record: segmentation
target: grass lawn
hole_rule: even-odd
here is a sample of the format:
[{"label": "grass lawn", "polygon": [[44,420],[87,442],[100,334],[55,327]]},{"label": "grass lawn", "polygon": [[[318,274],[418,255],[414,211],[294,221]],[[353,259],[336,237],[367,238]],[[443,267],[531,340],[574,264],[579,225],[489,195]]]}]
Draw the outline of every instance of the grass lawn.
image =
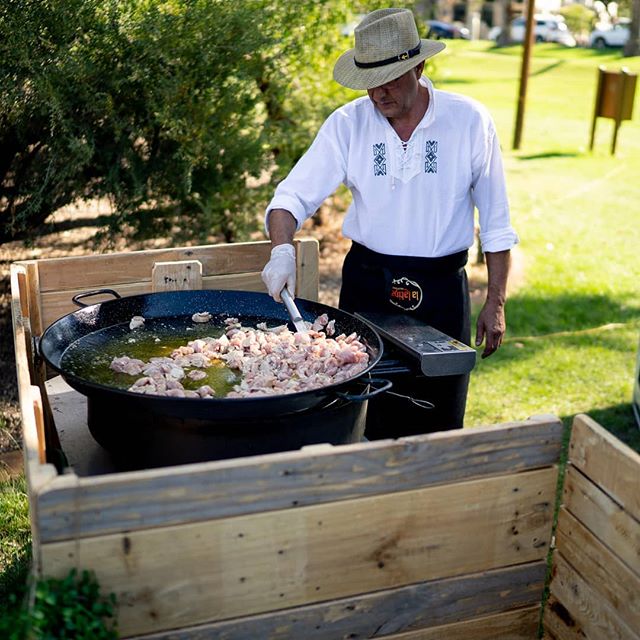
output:
[{"label": "grass lawn", "polygon": [[30,526],[25,481],[23,477],[14,480],[10,480],[0,483],[0,632],[2,628],[1,620],[11,606],[10,595],[19,596],[24,589],[26,581],[30,554]]},{"label": "grass lawn", "polygon": [[624,121],[619,131],[615,157],[609,154],[614,122],[598,118],[594,151],[588,150],[599,64],[613,71],[625,66],[632,72],[640,73],[640,58],[623,59],[619,53],[564,48],[551,44],[535,45],[531,64],[521,148],[515,152],[512,148],[521,59],[521,46],[497,49],[487,42],[452,42],[438,60],[436,86],[477,98],[492,111],[503,147],[513,221],[522,241],[517,249],[524,266],[524,280],[509,299],[507,309],[508,334],[504,347],[489,359],[479,362],[472,377],[467,416],[468,426],[525,418],[536,413],[554,413],[569,422],[576,413],[586,412],[636,449],[640,451],[640,433],[634,422],[630,403],[640,328],[640,227],[637,223],[640,165],[640,126],[637,113],[632,121]]}]

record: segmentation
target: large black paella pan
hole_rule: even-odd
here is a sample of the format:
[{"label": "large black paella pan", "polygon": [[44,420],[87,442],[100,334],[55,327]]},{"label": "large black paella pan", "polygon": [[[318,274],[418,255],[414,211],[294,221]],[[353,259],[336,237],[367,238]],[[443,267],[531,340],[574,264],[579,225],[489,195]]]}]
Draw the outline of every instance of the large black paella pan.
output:
[{"label": "large black paella pan", "polygon": [[[89,427],[97,441],[111,451],[139,456],[142,451],[156,451],[153,459],[166,458],[166,462],[183,462],[291,449],[316,442],[347,443],[361,436],[353,432],[355,425],[338,426],[339,422],[361,422],[361,402],[372,394],[352,395],[358,382],[368,382],[370,372],[380,359],[383,348],[380,337],[370,325],[350,314],[329,306],[302,299],[296,301],[304,319],[310,321],[324,313],[334,320],[337,333],[357,333],[367,350],[369,361],[365,369],[347,380],[308,391],[271,396],[203,399],[166,397],[140,394],[96,381],[78,371],[73,362],[96,360],[111,344],[130,333],[129,323],[135,315],[146,318],[143,331],[165,335],[174,332],[188,336],[194,312],[212,313],[210,327],[221,332],[226,318],[236,317],[248,328],[263,322],[269,326],[290,323],[286,308],[272,300],[267,294],[240,291],[199,290],[158,293],[119,298],[86,306],[59,319],[46,329],[39,342],[39,352],[49,366],[60,373],[69,385],[88,397]],[[92,292],[76,298],[86,299]]]}]

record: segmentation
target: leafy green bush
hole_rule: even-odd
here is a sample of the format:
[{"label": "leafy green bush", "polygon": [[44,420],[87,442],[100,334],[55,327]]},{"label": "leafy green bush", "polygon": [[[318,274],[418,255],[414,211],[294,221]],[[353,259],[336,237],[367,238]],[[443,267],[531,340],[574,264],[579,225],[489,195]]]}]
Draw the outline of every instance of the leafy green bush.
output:
[{"label": "leafy green bush", "polygon": [[258,91],[246,60],[267,44],[256,24],[255,2],[161,2],[102,0],[7,0],[0,9],[1,85],[7,88],[0,99],[0,143],[6,151],[1,164],[1,238],[5,239],[43,221],[52,211],[81,197],[110,196],[121,217],[116,222],[121,225],[143,207],[179,206],[186,214],[199,207],[223,210],[233,207],[247,172],[256,174],[264,165],[259,127],[255,127]]},{"label": "leafy green bush", "polygon": [[[110,197],[117,214],[112,219],[113,230],[139,229],[161,223],[178,233],[220,234],[228,241],[242,239],[257,226],[256,213],[270,190],[264,183],[249,189],[247,178],[281,177],[305,149],[321,120],[349,94],[331,81],[331,68],[337,55],[352,43],[340,35],[340,26],[361,8],[346,0],[217,0],[48,0],[6,0],[0,4],[0,143],[0,242],[27,234],[58,208],[82,198]],[[385,3],[367,3],[367,11]]]},{"label": "leafy green bush", "polygon": [[114,640],[118,637],[115,627],[115,598],[112,593],[108,598],[101,596],[99,586],[93,574],[84,570],[80,576],[73,570],[63,579],[42,579],[35,584],[34,602],[28,610],[19,608],[13,597],[15,608],[0,617],[0,637],[10,640],[21,640],[26,637],[32,640]]}]

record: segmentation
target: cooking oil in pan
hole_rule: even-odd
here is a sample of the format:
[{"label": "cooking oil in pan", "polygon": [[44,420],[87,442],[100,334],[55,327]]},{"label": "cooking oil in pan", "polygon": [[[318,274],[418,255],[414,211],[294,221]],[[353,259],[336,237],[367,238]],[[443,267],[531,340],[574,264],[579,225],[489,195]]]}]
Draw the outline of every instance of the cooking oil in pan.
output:
[{"label": "cooking oil in pan", "polygon": [[[169,357],[173,350],[198,338],[218,338],[223,332],[223,328],[207,325],[187,323],[178,319],[168,321],[146,321],[145,326],[132,331],[127,324],[116,325],[94,332],[79,339],[68,347],[61,359],[62,369],[84,380],[103,385],[127,390],[141,375],[129,375],[113,371],[110,366],[114,358],[126,356],[148,362],[153,357]],[[180,381],[186,389],[196,389],[205,384],[213,388],[217,397],[224,397],[240,381],[240,377],[222,361],[214,361],[212,366],[200,370],[206,373],[206,378],[195,381],[186,377]],[[185,367],[185,374],[191,369]]]}]

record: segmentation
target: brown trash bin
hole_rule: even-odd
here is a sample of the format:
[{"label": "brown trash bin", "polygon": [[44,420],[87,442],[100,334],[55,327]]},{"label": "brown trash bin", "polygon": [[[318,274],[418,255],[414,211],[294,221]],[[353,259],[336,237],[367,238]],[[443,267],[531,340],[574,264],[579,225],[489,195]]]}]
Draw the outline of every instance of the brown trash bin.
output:
[{"label": "brown trash bin", "polygon": [[591,131],[590,150],[593,149],[597,117],[602,117],[614,119],[614,130],[611,149],[611,155],[615,153],[618,132],[621,122],[632,118],[637,74],[631,73],[624,67],[619,71],[608,71],[601,65],[598,70],[598,80],[593,118]]}]

